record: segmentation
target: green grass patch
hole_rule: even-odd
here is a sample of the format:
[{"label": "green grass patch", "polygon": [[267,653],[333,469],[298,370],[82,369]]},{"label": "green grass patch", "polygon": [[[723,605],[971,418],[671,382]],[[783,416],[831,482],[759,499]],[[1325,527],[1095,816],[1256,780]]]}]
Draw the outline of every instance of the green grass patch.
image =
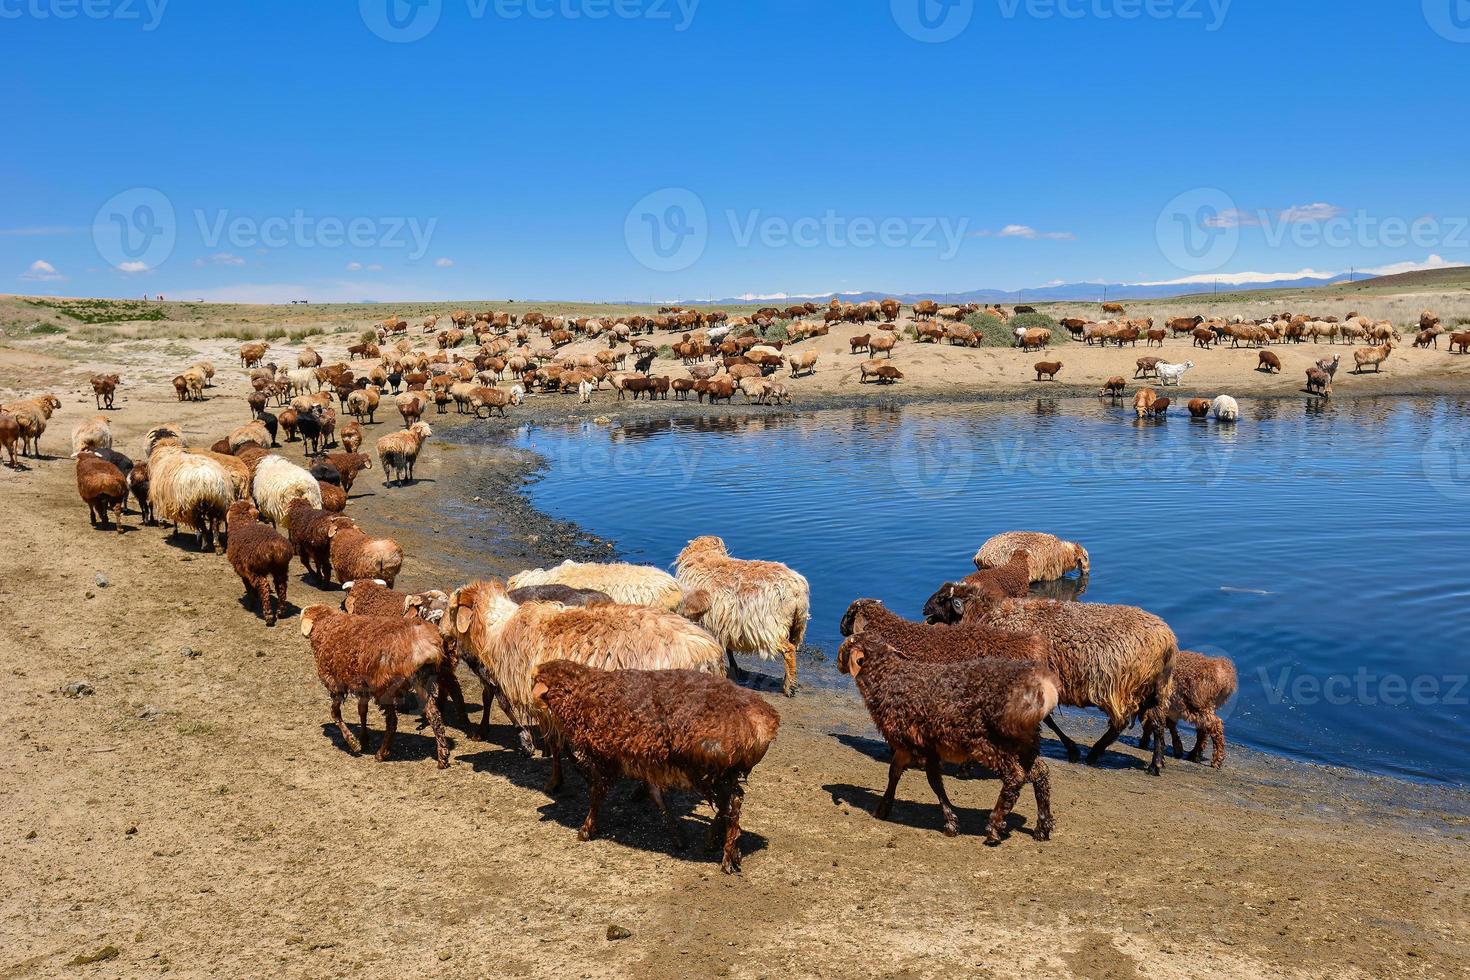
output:
[{"label": "green grass patch", "polygon": [[62,300],[45,300],[37,299],[29,301],[33,305],[49,309],[85,324],[99,324],[142,321],[161,321],[168,318],[163,305],[131,301],[92,299]]}]

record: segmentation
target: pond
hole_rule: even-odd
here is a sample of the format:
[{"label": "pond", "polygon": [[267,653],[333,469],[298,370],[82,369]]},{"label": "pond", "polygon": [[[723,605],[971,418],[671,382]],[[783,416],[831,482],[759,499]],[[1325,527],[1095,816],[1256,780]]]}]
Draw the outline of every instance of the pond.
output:
[{"label": "pond", "polygon": [[[723,536],[735,556],[784,561],[809,577],[814,599],[808,642],[835,654],[840,615],[853,598],[874,597],[912,618],[938,584],[966,575],[979,544],[1001,530],[1044,530],[1085,544],[1093,558],[1083,601],[1140,605],[1169,621],[1184,647],[1234,659],[1242,686],[1226,722],[1231,740],[1294,757],[1420,779],[1470,784],[1470,618],[1465,615],[1470,586],[1463,515],[1470,487],[1470,401],[1401,399],[1312,404],[1294,400],[1245,403],[1238,426],[1181,417],[1139,422],[1128,405],[1075,398],[1033,402],[872,408],[673,419],[626,425],[521,428],[513,441],[546,456],[549,468],[527,491],[538,508],[614,541],[626,559],[668,567],[687,540],[706,533]],[[843,685],[830,659],[802,661],[803,683]],[[1070,599],[1078,586],[1062,582],[1051,594]]]}]

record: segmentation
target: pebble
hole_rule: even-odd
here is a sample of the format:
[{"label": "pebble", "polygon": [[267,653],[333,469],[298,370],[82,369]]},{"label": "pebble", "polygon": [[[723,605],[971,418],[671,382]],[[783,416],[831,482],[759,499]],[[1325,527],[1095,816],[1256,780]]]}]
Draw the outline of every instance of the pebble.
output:
[{"label": "pebble", "polygon": [[105,588],[109,586],[109,581],[106,575],[100,571],[95,572],[95,582],[98,587]]},{"label": "pebble", "polygon": [[633,935],[630,931],[620,926],[610,924],[607,928],[606,936],[608,941],[617,941],[629,938]]},{"label": "pebble", "polygon": [[90,954],[78,954],[67,964],[73,966],[79,966],[93,964],[108,961],[116,958],[120,955],[120,951],[116,946],[107,945]]},{"label": "pebble", "polygon": [[199,657],[202,652],[190,646],[186,645],[179,648],[179,653],[184,657],[192,659]]},{"label": "pebble", "polygon": [[60,688],[60,693],[67,697],[76,698],[93,695],[95,692],[94,688],[86,681],[79,680],[71,682]]},{"label": "pebble", "polygon": [[155,706],[150,704],[143,707],[137,714],[138,719],[146,721],[150,721],[156,717],[161,713],[160,709]]}]

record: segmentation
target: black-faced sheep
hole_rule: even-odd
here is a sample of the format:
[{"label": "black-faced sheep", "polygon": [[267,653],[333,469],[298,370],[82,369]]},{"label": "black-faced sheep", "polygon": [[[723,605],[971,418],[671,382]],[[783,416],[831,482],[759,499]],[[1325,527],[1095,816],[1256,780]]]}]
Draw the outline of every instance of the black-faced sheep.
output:
[{"label": "black-faced sheep", "polygon": [[941,806],[946,836],[958,835],[958,818],[945,792],[941,764],[978,762],[999,774],[1002,790],[986,824],[986,839],[997,844],[1006,828],[1006,820],[1026,782],[1032,782],[1037,804],[1036,839],[1048,840],[1053,832],[1048,767],[1040,755],[1040,722],[1057,707],[1060,681],[1044,664],[987,658],[937,666],[907,659],[898,650],[872,634],[861,633],[846,640],[839,653],[839,669],[855,678],[871,717],[893,752],[887,788],[873,815],[885,820],[891,811],[898,783],[906,769],[921,765]]},{"label": "black-faced sheep", "polygon": [[[722,539],[707,535],[691,541],[676,559],[677,582],[689,598],[688,613],[716,637],[726,652],[732,677],[744,676],[734,659],[736,653],[759,655],[762,659],[781,658],[785,664],[783,691],[788,697],[795,696],[797,685],[796,655],[802,641],[810,615],[810,589],[806,578],[782,563],[732,559]],[[693,617],[694,607],[702,614]]]},{"label": "black-faced sheep", "polygon": [[[448,747],[433,690],[443,655],[441,634],[433,626],[410,619],[356,616],[319,605],[304,610],[301,617],[302,634],[311,640],[318,676],[331,697],[332,718],[352,752],[361,752],[367,743],[367,714],[369,697],[376,701],[385,714],[385,735],[376,757],[380,762],[387,760],[397,725],[396,705],[400,694],[410,689],[419,697],[434,734],[438,767],[448,767]],[[341,704],[349,694],[358,698],[361,741],[353,735],[341,716]]]},{"label": "black-faced sheep", "polygon": [[584,841],[596,836],[599,807],[619,776],[643,781],[679,847],[683,838],[661,795],[666,788],[696,791],[717,809],[707,840],[722,847],[721,869],[729,875],[740,870],[740,819],[743,801],[742,783],[764,757],[779,728],[779,715],[764,699],[717,676],[695,671],[602,670],[558,659],[533,668],[531,695],[547,722],[548,740],[555,754],[568,748],[587,777],[591,807],[578,835]]}]

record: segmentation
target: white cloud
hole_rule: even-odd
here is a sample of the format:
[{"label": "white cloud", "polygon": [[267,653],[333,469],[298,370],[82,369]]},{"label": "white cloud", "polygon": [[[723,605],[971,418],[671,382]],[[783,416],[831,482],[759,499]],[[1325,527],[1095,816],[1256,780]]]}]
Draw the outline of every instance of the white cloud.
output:
[{"label": "white cloud", "polygon": [[346,267],[347,271],[354,272],[360,271],[363,269],[363,265],[358,262],[355,261],[347,263]]},{"label": "white cloud", "polygon": [[126,262],[117,266],[118,271],[128,274],[137,274],[150,271],[146,263],[138,261]]},{"label": "white cloud", "polygon": [[1205,219],[1202,223],[1205,227],[1218,229],[1246,227],[1258,227],[1271,222],[1288,225],[1326,222],[1346,213],[1344,209],[1335,205],[1320,202],[1303,205],[1296,205],[1280,210],[1263,210],[1252,212],[1235,209],[1227,210]]},{"label": "white cloud", "polygon": [[1373,275],[1383,276],[1418,271],[1459,266],[1465,264],[1458,262],[1449,262],[1439,255],[1431,254],[1424,262],[1403,262],[1390,264],[1374,268],[1361,269],[1357,271]]},{"label": "white cloud", "polygon": [[215,264],[219,265],[242,266],[246,264],[245,258],[227,253],[217,253],[211,257],[211,261]]},{"label": "white cloud", "polygon": [[439,268],[449,268],[455,265],[454,260],[444,257],[442,257],[435,260],[434,265]]},{"label": "white cloud", "polygon": [[1040,239],[1066,241],[1075,240],[1076,236],[1071,232],[1042,232],[1030,226],[1021,224],[1008,224],[998,231],[992,230],[982,230],[972,233],[970,237],[983,238],[991,237],[1000,238],[1018,238],[1026,240],[1036,240]]},{"label": "white cloud", "polygon": [[44,260],[36,260],[29,267],[26,273],[21,274],[19,278],[24,281],[52,282],[62,280],[66,277],[59,273],[53,265]]},{"label": "white cloud", "polygon": [[1292,206],[1278,213],[1277,218],[1286,223],[1299,223],[1322,222],[1334,219],[1345,213],[1344,209],[1336,206],[1324,203]]},{"label": "white cloud", "polygon": [[1260,221],[1257,215],[1236,209],[1230,209],[1205,219],[1202,223],[1205,227],[1218,229],[1260,225]]}]

